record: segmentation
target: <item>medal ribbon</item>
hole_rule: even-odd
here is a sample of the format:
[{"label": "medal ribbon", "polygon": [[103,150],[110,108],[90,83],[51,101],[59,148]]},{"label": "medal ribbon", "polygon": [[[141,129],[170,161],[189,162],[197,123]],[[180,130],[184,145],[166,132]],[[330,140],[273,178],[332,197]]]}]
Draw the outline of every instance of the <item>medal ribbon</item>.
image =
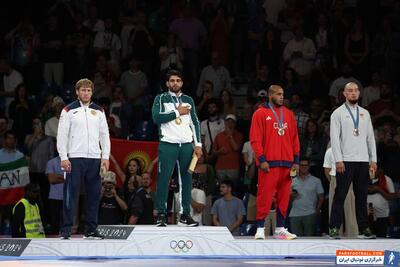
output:
[{"label": "medal ribbon", "polygon": [[[181,102],[179,97],[175,97],[174,96],[170,95],[172,100],[174,104],[175,109],[177,110],[177,108]],[[175,98],[178,100],[176,101],[175,102]]]},{"label": "medal ribbon", "polygon": [[284,117],[282,107],[280,107],[280,118],[278,118],[278,116],[273,107],[270,102],[269,104],[268,102],[268,105],[272,111],[275,118],[278,123],[278,125],[279,129],[283,129],[283,123]]},{"label": "medal ribbon", "polygon": [[352,119],[354,125],[354,129],[358,129],[359,127],[359,108],[357,105],[356,110],[357,115],[356,113],[357,118],[355,118],[349,106],[345,103],[346,108]]}]

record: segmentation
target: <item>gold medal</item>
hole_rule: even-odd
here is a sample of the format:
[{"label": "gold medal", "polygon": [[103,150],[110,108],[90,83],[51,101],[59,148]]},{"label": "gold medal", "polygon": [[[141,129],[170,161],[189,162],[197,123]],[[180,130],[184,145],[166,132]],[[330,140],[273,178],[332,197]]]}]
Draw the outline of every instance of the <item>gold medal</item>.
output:
[{"label": "gold medal", "polygon": [[285,132],[284,128],[278,128],[278,134],[279,136],[283,136],[285,133]]},{"label": "gold medal", "polygon": [[182,119],[179,117],[178,116],[175,120],[175,122],[178,126],[179,125],[182,123]]},{"label": "gold medal", "polygon": [[360,132],[358,128],[355,128],[353,131],[353,135],[355,136],[359,136],[360,134]]},{"label": "gold medal", "polygon": [[95,116],[97,115],[95,114],[97,114],[95,110],[91,110],[91,114]]}]

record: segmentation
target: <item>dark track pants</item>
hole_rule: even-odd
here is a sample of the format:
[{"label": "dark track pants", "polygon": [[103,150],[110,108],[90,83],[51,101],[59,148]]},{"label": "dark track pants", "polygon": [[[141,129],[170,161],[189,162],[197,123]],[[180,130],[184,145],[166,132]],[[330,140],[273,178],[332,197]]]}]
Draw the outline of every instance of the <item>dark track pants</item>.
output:
[{"label": "dark track pants", "polygon": [[70,233],[73,222],[73,217],[76,210],[76,205],[79,194],[82,181],[85,183],[86,197],[85,207],[86,211],[86,222],[85,233],[92,232],[97,228],[98,217],[98,213],[101,191],[101,179],[99,173],[100,169],[101,159],[79,158],[70,158],[71,166],[71,172],[67,174],[66,180],[64,184],[63,220],[62,233]]}]

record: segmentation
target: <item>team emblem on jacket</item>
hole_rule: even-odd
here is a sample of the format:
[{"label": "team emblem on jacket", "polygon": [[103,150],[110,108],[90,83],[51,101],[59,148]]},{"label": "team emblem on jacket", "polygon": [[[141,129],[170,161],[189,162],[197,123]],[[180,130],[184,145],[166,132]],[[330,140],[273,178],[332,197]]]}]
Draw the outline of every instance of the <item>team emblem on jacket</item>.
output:
[{"label": "team emblem on jacket", "polygon": [[95,114],[97,114],[95,110],[91,110],[91,114],[95,116],[97,115]]}]

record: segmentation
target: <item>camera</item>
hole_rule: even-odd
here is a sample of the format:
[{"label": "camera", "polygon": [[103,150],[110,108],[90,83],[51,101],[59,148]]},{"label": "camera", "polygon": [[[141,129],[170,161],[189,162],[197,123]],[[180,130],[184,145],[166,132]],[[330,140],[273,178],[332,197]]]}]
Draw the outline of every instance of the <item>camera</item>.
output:
[{"label": "camera", "polygon": [[111,192],[113,188],[113,185],[107,184],[106,186],[105,184],[104,191],[107,192]]}]

